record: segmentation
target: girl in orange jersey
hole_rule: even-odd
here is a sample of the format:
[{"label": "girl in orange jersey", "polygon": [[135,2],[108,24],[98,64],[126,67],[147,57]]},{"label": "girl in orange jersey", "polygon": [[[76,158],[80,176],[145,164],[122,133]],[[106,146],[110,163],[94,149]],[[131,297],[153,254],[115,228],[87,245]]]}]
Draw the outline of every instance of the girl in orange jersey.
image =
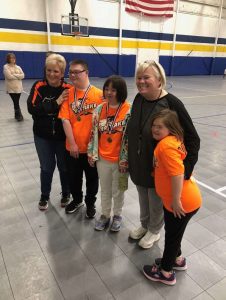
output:
[{"label": "girl in orange jersey", "polygon": [[93,126],[91,139],[88,148],[89,163],[92,167],[97,161],[97,167],[101,188],[101,200],[102,214],[95,224],[95,229],[100,231],[105,229],[109,225],[112,206],[112,198],[114,203],[113,210],[113,221],[110,230],[116,232],[120,230],[122,218],[121,216],[124,199],[124,191],[119,190],[119,174],[127,172],[127,161],[123,156],[121,149],[122,139],[130,113],[130,104],[126,101],[127,95],[127,88],[125,80],[119,76],[111,76],[105,81],[103,88],[103,92],[106,102],[98,106],[95,110],[93,116]]},{"label": "girl in orange jersey", "polygon": [[168,109],[165,109],[154,115],[151,123],[152,127],[152,136],[158,143],[154,151],[154,174],[156,191],[162,200],[164,208],[165,236],[165,246],[162,258],[157,258],[154,265],[145,265],[143,268],[144,275],[149,279],[153,281],[158,281],[168,285],[175,285],[176,279],[174,270],[187,270],[186,260],[181,254],[181,243],[185,229],[190,219],[199,210],[201,203],[201,195],[197,185],[192,177],[188,180],[184,180],[184,168],[183,161],[186,156],[186,150],[183,141],[183,130],[179,122],[176,112]]}]

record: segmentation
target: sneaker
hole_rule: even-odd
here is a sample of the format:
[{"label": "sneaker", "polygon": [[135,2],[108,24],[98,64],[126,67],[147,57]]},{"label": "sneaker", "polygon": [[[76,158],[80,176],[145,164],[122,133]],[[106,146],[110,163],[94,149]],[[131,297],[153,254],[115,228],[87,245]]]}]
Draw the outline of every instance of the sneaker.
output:
[{"label": "sneaker", "polygon": [[105,229],[109,224],[110,222],[110,218],[107,218],[103,215],[102,214],[98,220],[96,220],[95,225],[95,230],[101,231]]},{"label": "sneaker", "polygon": [[120,216],[115,215],[114,217],[113,215],[113,222],[112,222],[110,230],[114,232],[116,232],[120,231],[121,227],[122,217]]},{"label": "sneaker", "polygon": [[96,214],[96,210],[95,205],[91,206],[87,206],[86,213],[86,217],[92,219],[90,218],[94,218]]},{"label": "sneaker", "polygon": [[[173,266],[173,269],[179,271],[183,271],[187,270],[186,258],[185,257],[181,257],[181,262],[179,263],[175,262]],[[161,262],[162,258],[159,258],[155,259],[155,264],[158,266],[162,265],[161,264]]]},{"label": "sneaker", "polygon": [[159,233],[157,234],[153,234],[149,231],[147,231],[147,232],[144,236],[139,242],[139,246],[145,249],[148,249],[152,247],[154,243],[155,242],[159,240],[160,239],[160,235]]},{"label": "sneaker", "polygon": [[46,211],[48,208],[48,200],[47,199],[43,199],[41,198],[39,202],[39,205],[38,206],[41,211]]},{"label": "sneaker", "polygon": [[70,201],[70,195],[63,196],[62,194],[61,203],[61,207],[64,207],[68,205]]},{"label": "sneaker", "polygon": [[147,229],[142,227],[142,226],[132,231],[130,231],[129,236],[131,238],[135,240],[141,239],[147,232]]},{"label": "sneaker", "polygon": [[175,285],[176,281],[176,278],[175,273],[176,272],[172,271],[170,277],[165,277],[162,273],[158,266],[154,265],[150,266],[151,265],[145,265],[143,268],[143,272],[146,277],[147,278],[152,281],[160,282],[165,284],[168,285]]},{"label": "sneaker", "polygon": [[83,206],[85,204],[82,202],[78,203],[74,200],[70,202],[65,208],[65,210],[66,214],[70,214],[76,212],[79,208]]}]

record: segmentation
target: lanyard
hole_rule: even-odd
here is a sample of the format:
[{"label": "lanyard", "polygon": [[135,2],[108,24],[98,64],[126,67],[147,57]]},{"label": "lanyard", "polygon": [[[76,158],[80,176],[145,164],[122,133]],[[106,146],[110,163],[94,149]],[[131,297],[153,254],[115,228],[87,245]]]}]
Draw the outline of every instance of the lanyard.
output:
[{"label": "lanyard", "polygon": [[76,88],[75,90],[74,99],[75,105],[79,105],[77,107],[77,114],[80,114],[83,108],[87,95],[91,87],[90,83],[86,90],[83,97],[79,100],[81,100],[81,103],[79,104],[76,93]]},{"label": "lanyard", "polygon": [[138,144],[138,148],[137,152],[139,156],[141,154],[142,144],[142,133],[144,128],[146,124],[153,112],[158,101],[156,101],[160,98],[162,91],[161,89],[161,91],[158,98],[156,99],[154,104],[153,105],[152,109],[150,111],[146,116],[143,121],[142,123],[143,107],[143,100],[142,98],[141,105],[139,120],[139,135]]},{"label": "lanyard", "polygon": [[108,134],[112,134],[111,133],[114,127],[117,117],[122,106],[122,104],[121,102],[117,109],[115,114],[114,117],[113,121],[109,122],[108,118],[109,106],[109,102],[106,106],[106,116],[107,124]]},{"label": "lanyard", "polygon": [[145,126],[149,118],[154,110],[157,103],[157,101],[154,103],[152,108],[149,113],[148,113],[142,123],[143,106],[143,100],[141,103],[141,107],[139,119],[139,139],[143,138],[142,137],[142,133]]}]

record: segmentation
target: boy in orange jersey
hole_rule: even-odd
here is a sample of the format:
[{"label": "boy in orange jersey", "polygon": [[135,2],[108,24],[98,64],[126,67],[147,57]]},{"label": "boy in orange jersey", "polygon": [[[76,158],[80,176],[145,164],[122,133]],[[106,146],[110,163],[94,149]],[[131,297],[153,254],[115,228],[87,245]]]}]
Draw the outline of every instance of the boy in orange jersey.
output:
[{"label": "boy in orange jersey", "polygon": [[62,120],[64,129],[66,136],[66,143],[67,155],[66,159],[68,168],[69,175],[70,191],[73,198],[72,202],[66,206],[65,210],[68,214],[73,213],[79,209],[83,204],[83,194],[82,190],[83,176],[83,171],[85,172],[86,180],[86,192],[85,201],[87,209],[86,214],[87,218],[92,218],[96,215],[95,203],[98,190],[98,176],[96,167],[91,167],[88,162],[87,153],[87,147],[90,137],[92,125],[92,115],[93,111],[99,104],[103,102],[101,90],[91,85],[89,81],[88,70],[88,64],[83,60],[75,60],[69,63],[69,77],[73,87],[69,91],[68,101],[65,101],[61,107],[59,116]]},{"label": "boy in orange jersey", "polygon": [[184,180],[184,168],[183,161],[186,156],[186,150],[183,141],[183,131],[178,119],[176,112],[165,109],[153,116],[152,123],[152,135],[154,139],[158,141],[157,145],[154,152],[154,172],[156,192],[162,200],[164,208],[165,236],[165,244],[163,257],[155,260],[155,264],[151,266],[147,265],[143,267],[144,274],[149,280],[161,282],[168,285],[175,285],[176,279],[174,270],[187,270],[186,260],[181,254],[181,243],[186,226],[193,215],[197,212],[201,205],[201,195],[197,185],[192,177],[188,180]]}]

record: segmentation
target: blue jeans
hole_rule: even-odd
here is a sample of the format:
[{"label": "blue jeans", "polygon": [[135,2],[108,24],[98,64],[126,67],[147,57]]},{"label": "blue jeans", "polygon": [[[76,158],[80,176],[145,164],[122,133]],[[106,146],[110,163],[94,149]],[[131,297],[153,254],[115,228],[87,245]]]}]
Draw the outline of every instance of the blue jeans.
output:
[{"label": "blue jeans", "polygon": [[40,163],[41,172],[40,176],[41,184],[41,198],[48,200],[50,194],[53,175],[57,163],[57,165],[59,172],[62,191],[62,196],[66,196],[70,193],[69,190],[68,174],[67,172],[65,158],[66,151],[65,146],[65,141],[60,141],[50,140],[41,138],[34,134],[34,141],[36,149]]}]

